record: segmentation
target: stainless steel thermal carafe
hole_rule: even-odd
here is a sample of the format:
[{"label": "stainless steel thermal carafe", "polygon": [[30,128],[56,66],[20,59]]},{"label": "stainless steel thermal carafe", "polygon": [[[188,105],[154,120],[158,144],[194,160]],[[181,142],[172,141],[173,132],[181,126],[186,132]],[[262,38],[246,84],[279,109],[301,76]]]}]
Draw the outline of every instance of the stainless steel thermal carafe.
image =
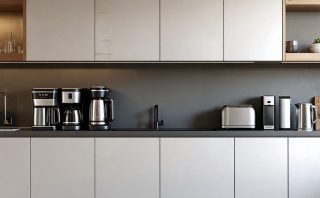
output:
[{"label": "stainless steel thermal carafe", "polygon": [[298,131],[313,131],[313,126],[314,124],[317,120],[317,111],[315,106],[310,103],[297,103],[299,104],[295,104],[295,105],[297,109],[297,127]]},{"label": "stainless steel thermal carafe", "polygon": [[91,99],[89,111],[89,123],[90,121],[89,129],[92,130],[106,130],[110,129],[110,122],[114,120],[113,100],[107,97],[110,91],[110,90],[103,86],[95,86],[90,88],[91,95]]}]

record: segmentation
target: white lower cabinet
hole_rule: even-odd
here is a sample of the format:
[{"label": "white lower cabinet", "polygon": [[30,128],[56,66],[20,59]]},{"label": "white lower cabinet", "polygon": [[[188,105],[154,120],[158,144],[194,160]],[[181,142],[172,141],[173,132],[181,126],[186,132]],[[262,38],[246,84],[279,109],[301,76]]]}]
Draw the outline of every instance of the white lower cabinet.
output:
[{"label": "white lower cabinet", "polygon": [[31,138],[31,198],[94,198],[94,138]]},{"label": "white lower cabinet", "polygon": [[223,198],[234,198],[234,138],[161,138],[161,198],[212,198],[216,197]]},{"label": "white lower cabinet", "polygon": [[289,138],[289,198],[320,198],[320,189],[319,185],[320,179],[320,138]]},{"label": "white lower cabinet", "polygon": [[159,198],[159,138],[96,138],[96,198]]},{"label": "white lower cabinet", "polygon": [[0,141],[0,187],[0,198],[30,198],[30,138],[1,138]]},{"label": "white lower cabinet", "polygon": [[[287,161],[287,138],[235,138],[235,198],[288,198],[288,188]],[[303,196],[299,198],[307,197],[308,196]]]}]

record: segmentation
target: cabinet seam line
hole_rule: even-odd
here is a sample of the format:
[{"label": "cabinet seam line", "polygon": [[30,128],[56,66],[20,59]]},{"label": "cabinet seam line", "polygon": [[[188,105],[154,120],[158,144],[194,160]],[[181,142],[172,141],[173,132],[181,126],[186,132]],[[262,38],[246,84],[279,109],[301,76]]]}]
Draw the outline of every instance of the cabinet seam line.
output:
[{"label": "cabinet seam line", "polygon": [[161,138],[159,138],[159,198],[163,197],[161,195]]},{"label": "cabinet seam line", "polygon": [[236,163],[235,165],[236,157],[236,147],[235,149],[236,145],[236,141],[235,143],[236,139],[235,137],[234,140],[234,198],[236,197],[236,186],[235,188],[236,184],[236,177],[235,179],[236,175],[235,173],[236,169]]},{"label": "cabinet seam line", "polygon": [[32,162],[31,164],[32,159],[31,146],[32,145],[31,142],[31,137],[29,140],[30,145],[29,146],[30,158],[29,167],[30,165],[29,169],[29,173],[30,175],[29,176],[30,180],[29,178],[30,185],[30,189],[29,198],[31,198],[31,190],[32,192],[31,187],[32,184],[31,179],[31,173],[32,169],[31,171]]}]

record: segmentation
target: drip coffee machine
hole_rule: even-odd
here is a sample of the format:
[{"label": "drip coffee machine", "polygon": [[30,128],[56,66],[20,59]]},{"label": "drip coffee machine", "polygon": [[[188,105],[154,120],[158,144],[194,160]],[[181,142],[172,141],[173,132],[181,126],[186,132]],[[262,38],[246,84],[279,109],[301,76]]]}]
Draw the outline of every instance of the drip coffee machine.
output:
[{"label": "drip coffee machine", "polygon": [[59,99],[59,93],[58,89],[54,88],[34,88],[32,91],[32,95],[34,111],[33,127],[31,128],[34,130],[56,130],[59,125],[60,121],[60,113],[58,97]]}]

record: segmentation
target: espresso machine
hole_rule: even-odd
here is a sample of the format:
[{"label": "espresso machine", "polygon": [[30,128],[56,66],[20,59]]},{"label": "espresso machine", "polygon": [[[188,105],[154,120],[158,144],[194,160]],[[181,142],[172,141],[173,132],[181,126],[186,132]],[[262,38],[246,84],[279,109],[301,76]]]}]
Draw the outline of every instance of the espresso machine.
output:
[{"label": "espresso machine", "polygon": [[59,127],[60,121],[59,97],[59,90],[55,88],[35,88],[32,90],[32,94],[34,113],[34,117],[33,121],[34,121],[32,128],[34,130],[47,130],[47,131],[51,130],[55,130]]},{"label": "espresso machine", "polygon": [[110,90],[104,86],[94,86],[90,88],[90,92],[91,100],[89,110],[89,130],[108,130],[111,128],[110,124],[114,119],[114,109],[113,100],[109,98],[109,96]]}]

